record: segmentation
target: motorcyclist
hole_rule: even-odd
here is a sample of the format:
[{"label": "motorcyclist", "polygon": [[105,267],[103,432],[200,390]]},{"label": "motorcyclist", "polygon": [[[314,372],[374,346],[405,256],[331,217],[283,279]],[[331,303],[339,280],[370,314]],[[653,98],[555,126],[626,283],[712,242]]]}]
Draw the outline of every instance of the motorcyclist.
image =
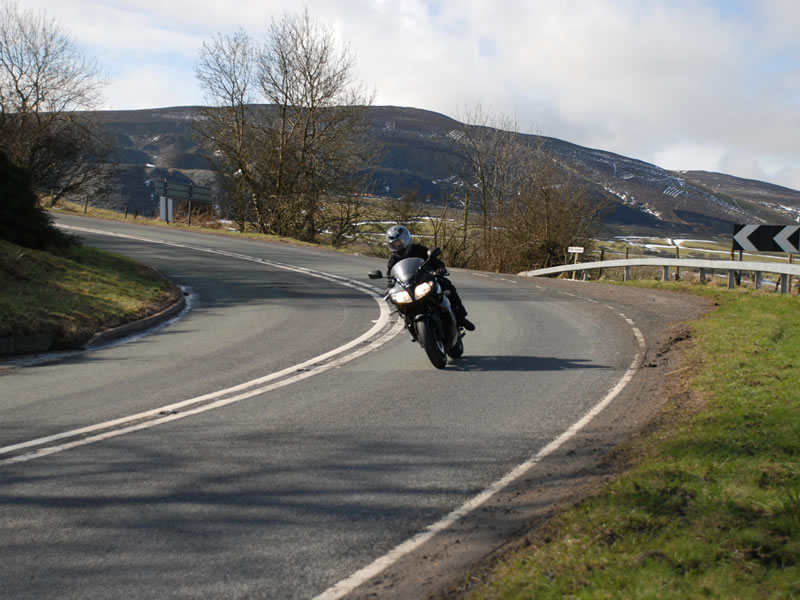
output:
[{"label": "motorcyclist", "polygon": [[444,263],[437,258],[428,259],[428,248],[424,245],[413,243],[410,232],[406,227],[399,225],[390,227],[386,234],[386,243],[392,253],[388,260],[386,271],[390,273],[393,266],[402,259],[413,257],[428,260],[428,269],[437,274],[442,290],[449,292],[448,297],[458,325],[470,331],[475,331],[475,325],[466,318],[467,312],[452,282],[443,275],[447,273]]}]

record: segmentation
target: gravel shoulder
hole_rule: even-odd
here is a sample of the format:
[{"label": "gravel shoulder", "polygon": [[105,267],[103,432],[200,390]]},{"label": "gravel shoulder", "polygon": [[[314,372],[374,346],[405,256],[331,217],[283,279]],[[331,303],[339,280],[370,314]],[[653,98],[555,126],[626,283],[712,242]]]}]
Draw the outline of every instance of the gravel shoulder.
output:
[{"label": "gravel shoulder", "polygon": [[354,591],[348,598],[463,598],[474,583],[508,552],[534,542],[537,531],[557,512],[598,491],[601,487],[627,468],[629,462],[620,445],[633,440],[642,432],[657,428],[662,409],[668,403],[691,409],[692,399],[681,376],[684,365],[684,350],[691,343],[689,323],[714,309],[713,303],[705,299],[685,294],[606,284],[535,278],[518,277],[514,280],[521,285],[533,285],[595,301],[587,304],[587,310],[607,311],[609,306],[631,319],[643,334],[647,348],[640,367],[621,394],[570,441],[530,469],[521,478],[464,518],[455,526],[439,534],[416,551],[406,556]]}]

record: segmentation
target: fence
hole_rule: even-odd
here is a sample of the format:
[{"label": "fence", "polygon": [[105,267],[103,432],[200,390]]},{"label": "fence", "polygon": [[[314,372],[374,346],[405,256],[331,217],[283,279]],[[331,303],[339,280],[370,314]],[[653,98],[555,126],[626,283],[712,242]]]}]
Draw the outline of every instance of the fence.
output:
[{"label": "fence", "polygon": [[651,258],[636,258],[565,265],[554,267],[523,272],[519,274],[532,277],[551,275],[569,272],[584,271],[584,277],[589,270],[616,268],[624,268],[624,281],[630,280],[630,270],[634,267],[663,267],[663,280],[669,280],[669,269],[673,266],[676,270],[683,268],[699,270],[699,277],[701,282],[705,282],[706,276],[711,275],[716,271],[725,271],[728,275],[728,287],[733,288],[736,284],[736,279],[744,272],[752,272],[754,284],[757,289],[761,286],[763,273],[772,273],[780,276],[779,284],[781,292],[785,293],[790,289],[790,277],[800,277],[800,264],[785,264],[769,262],[747,262],[728,260]]}]

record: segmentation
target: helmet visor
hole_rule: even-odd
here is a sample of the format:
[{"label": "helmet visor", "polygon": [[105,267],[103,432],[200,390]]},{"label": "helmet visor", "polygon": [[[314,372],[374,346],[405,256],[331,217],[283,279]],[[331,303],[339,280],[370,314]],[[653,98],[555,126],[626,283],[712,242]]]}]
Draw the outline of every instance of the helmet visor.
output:
[{"label": "helmet visor", "polygon": [[400,236],[388,242],[388,245],[391,251],[396,252],[400,251],[406,248],[406,242],[402,236]]}]

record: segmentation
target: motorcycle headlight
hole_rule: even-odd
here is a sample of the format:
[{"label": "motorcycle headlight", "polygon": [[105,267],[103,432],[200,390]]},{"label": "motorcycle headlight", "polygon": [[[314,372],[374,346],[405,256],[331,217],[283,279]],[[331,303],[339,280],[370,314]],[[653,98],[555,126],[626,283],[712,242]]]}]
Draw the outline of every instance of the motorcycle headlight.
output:
[{"label": "motorcycle headlight", "polygon": [[414,291],[414,295],[417,300],[423,297],[428,294],[431,290],[433,286],[432,282],[424,282],[418,285],[417,285]]},{"label": "motorcycle headlight", "polygon": [[413,302],[412,301],[411,295],[405,290],[391,295],[392,301],[397,304],[401,304]]}]

